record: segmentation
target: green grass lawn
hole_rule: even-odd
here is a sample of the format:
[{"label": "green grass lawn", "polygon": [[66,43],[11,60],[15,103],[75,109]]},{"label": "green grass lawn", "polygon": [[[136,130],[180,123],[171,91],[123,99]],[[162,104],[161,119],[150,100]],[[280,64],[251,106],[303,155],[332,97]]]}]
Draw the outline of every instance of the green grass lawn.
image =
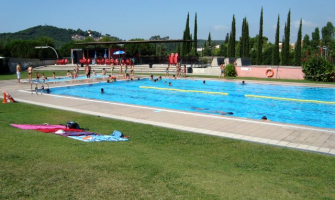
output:
[{"label": "green grass lawn", "polygon": [[[42,73],[44,73],[46,77],[52,78],[53,76],[53,71],[33,71],[32,78],[33,80],[36,79],[36,73],[39,72],[41,77],[42,77]],[[0,80],[8,80],[17,79],[17,77],[16,73],[6,73],[8,74],[4,74],[0,75]],[[55,71],[57,77],[58,76],[66,76],[67,72],[68,71]],[[28,75],[27,71],[22,71],[21,74],[21,79],[28,79]],[[83,71],[82,73],[84,74]]]},{"label": "green grass lawn", "polygon": [[[52,109],[22,103],[0,104],[0,160],[1,164],[0,177],[0,199],[335,199],[335,157],[313,153],[210,136],[115,120]],[[66,123],[68,121],[76,121],[81,127],[88,128],[93,132],[104,134],[109,134],[114,130],[119,130],[131,137],[130,141],[124,142],[107,142],[87,143],[47,133],[30,130],[22,130],[11,127],[10,123],[37,124],[47,123],[54,124]]]}]

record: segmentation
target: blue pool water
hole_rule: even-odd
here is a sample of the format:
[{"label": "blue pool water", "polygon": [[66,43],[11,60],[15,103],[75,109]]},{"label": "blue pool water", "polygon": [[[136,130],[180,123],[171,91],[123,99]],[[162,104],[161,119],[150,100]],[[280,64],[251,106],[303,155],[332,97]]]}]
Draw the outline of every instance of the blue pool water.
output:
[{"label": "blue pool water", "polygon": [[[233,116],[254,119],[261,119],[262,116],[267,116],[268,120],[279,122],[304,125],[327,128],[335,128],[335,104],[326,104],[335,101],[335,88],[329,88],[301,87],[263,84],[256,84],[248,83],[244,85],[240,83],[216,81],[207,81],[204,85],[201,80],[174,80],[166,79],[156,82],[151,81],[147,79],[136,81],[121,81],[113,83],[102,83],[56,88],[51,88],[51,94],[55,94],[117,102],[180,110],[216,114],[221,115],[218,111],[225,112],[233,112]],[[307,102],[260,98],[247,97],[244,95],[255,95],[273,97],[278,97],[303,100],[314,100],[323,102],[324,103]],[[217,94],[207,93],[209,92],[220,92]],[[101,88],[104,88],[104,94],[101,93]],[[168,86],[168,82],[172,82],[172,86]],[[223,93],[229,93],[225,96]]]}]

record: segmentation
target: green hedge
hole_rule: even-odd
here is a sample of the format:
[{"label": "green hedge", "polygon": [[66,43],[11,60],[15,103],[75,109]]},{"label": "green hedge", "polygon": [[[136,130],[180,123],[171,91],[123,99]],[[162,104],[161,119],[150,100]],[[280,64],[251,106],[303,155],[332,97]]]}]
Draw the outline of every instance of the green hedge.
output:
[{"label": "green hedge", "polygon": [[335,69],[333,64],[328,60],[320,56],[313,56],[303,62],[302,66],[305,77],[303,77],[307,80],[330,82],[334,81],[334,71]]},{"label": "green hedge", "polygon": [[226,64],[225,71],[225,76],[232,77],[236,77],[237,75],[237,74],[234,64],[228,64],[227,66]]}]

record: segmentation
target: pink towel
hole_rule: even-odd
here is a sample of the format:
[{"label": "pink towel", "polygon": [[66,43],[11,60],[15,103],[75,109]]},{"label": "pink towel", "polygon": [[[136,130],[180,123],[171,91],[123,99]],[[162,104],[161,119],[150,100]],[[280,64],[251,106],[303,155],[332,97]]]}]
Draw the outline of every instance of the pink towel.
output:
[{"label": "pink towel", "polygon": [[64,129],[67,127],[60,125],[36,125],[30,124],[32,125],[28,124],[11,124],[11,126],[21,129],[28,130],[46,129]]}]

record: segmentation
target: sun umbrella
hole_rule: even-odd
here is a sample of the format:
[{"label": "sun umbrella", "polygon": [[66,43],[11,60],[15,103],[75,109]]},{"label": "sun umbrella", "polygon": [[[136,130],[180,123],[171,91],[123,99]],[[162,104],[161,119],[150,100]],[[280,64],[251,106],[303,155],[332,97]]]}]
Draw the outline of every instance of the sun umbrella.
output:
[{"label": "sun umbrella", "polygon": [[[97,52],[95,50],[94,58],[92,62],[92,64],[94,64],[96,65],[97,61],[96,58],[97,60]],[[93,62],[94,62],[94,63],[93,63]]]},{"label": "sun umbrella", "polygon": [[116,51],[112,54],[115,55],[119,55],[119,59],[120,59],[120,55],[123,54],[125,54],[125,52],[120,50],[118,51]]},{"label": "sun umbrella", "polygon": [[114,55],[118,55],[125,54],[125,52],[120,50],[118,51],[116,51],[112,54]]},{"label": "sun umbrella", "polygon": [[107,53],[105,49],[104,58],[107,58]]}]

